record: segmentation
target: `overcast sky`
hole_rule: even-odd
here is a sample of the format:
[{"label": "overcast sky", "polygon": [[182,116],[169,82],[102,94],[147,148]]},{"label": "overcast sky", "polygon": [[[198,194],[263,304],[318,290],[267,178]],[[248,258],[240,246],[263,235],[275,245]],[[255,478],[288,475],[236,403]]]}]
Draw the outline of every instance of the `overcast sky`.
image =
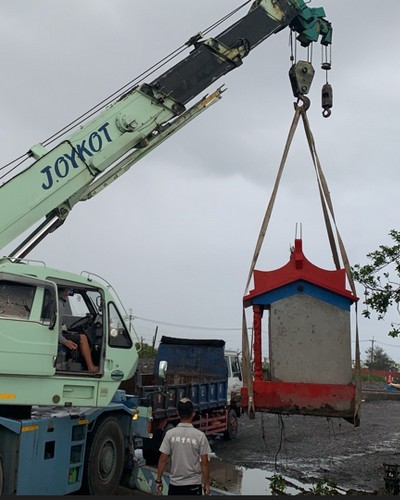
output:
[{"label": "overcast sky", "polygon": [[[129,172],[92,200],[76,205],[65,224],[32,252],[29,257],[45,261],[47,265],[77,272],[89,269],[110,281],[135,319],[137,334],[150,343],[158,325],[158,336],[224,338],[228,348],[241,349],[242,298],[257,238],[275,179],[294,111],[293,98],[288,75],[290,65],[289,30],[284,30],[263,42],[244,60],[244,64],[209,87],[209,93],[224,83],[227,90],[221,100],[134,166]],[[40,143],[187,41],[243,3],[231,0],[173,1],[105,0],[2,0],[0,4],[0,53],[2,69],[1,87],[1,166],[27,152],[32,145]],[[379,5],[373,0],[312,0],[310,7],[323,7],[333,26],[332,69],[328,75],[335,96],[331,118],[322,117],[320,103],[325,74],[320,68],[320,46],[315,45],[313,61],[316,72],[309,96],[311,103],[308,117],[334,205],[337,224],[352,265],[367,263],[366,255],[382,244],[390,244],[389,231],[398,228],[399,133],[397,124],[400,105],[400,75],[398,48],[399,0],[387,0]],[[323,220],[315,176],[303,129],[300,125],[292,145],[271,220],[256,268],[269,271],[287,263],[297,224],[301,224],[304,254],[317,266],[334,270],[334,266]],[[400,341],[387,336],[391,317],[385,322],[359,317],[361,358],[374,341],[400,363]],[[300,60],[308,56],[303,48],[296,53]],[[354,347],[355,333],[353,313],[352,326]],[[13,250],[15,243],[1,253]],[[357,288],[362,301],[363,289]]]}]

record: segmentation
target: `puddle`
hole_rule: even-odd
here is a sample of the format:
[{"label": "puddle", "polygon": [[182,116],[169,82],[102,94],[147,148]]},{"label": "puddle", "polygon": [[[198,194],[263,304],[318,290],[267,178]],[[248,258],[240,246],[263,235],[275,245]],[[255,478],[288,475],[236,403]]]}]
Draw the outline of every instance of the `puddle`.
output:
[{"label": "puddle", "polygon": [[[270,486],[270,481],[273,477],[278,475],[276,472],[254,468],[249,468],[224,462],[212,453],[210,463],[211,478],[214,486],[235,495],[273,495],[274,493]],[[287,495],[297,495],[303,492],[311,491],[317,485],[311,484],[303,483],[279,473],[285,481],[284,493]],[[346,494],[346,491],[338,489],[338,494]]]},{"label": "puddle", "polygon": [[[316,484],[303,483],[297,480],[284,475],[275,471],[246,467],[224,462],[213,453],[210,453],[210,473],[212,486],[233,495],[277,495],[270,487],[270,480],[277,476],[281,476],[285,482],[283,494],[288,495],[298,495],[302,493],[312,491],[316,486]],[[141,459],[142,455],[141,450],[135,450],[136,458]],[[337,487],[337,494],[346,494],[345,490]],[[169,471],[168,465],[165,471]]]}]

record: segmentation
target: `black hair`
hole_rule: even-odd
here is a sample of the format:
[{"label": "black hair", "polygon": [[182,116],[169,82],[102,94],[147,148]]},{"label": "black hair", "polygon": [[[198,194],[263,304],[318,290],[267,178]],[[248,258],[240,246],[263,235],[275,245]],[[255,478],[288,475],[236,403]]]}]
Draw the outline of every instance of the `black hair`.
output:
[{"label": "black hair", "polygon": [[179,402],[177,407],[179,416],[185,418],[191,417],[194,411],[194,406],[191,400],[187,398],[182,398]]}]

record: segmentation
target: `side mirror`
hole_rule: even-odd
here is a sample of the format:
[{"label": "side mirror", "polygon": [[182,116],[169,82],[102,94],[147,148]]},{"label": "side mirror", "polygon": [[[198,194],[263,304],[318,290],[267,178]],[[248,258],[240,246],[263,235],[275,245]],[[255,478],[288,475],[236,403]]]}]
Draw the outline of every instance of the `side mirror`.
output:
[{"label": "side mirror", "polygon": [[167,361],[160,361],[158,369],[158,375],[161,379],[165,379],[166,377],[167,368],[168,364]]},{"label": "side mirror", "polygon": [[242,376],[240,371],[236,371],[238,372],[233,372],[233,377],[237,377],[240,381],[242,380]]}]

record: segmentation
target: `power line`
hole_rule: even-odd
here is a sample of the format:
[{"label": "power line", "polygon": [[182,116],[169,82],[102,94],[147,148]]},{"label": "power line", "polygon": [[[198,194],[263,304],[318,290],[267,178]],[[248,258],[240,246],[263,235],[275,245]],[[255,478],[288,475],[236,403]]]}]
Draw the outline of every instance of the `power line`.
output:
[{"label": "power line", "polygon": [[[215,331],[215,330],[222,331],[240,331],[243,329],[240,327],[231,328],[227,327],[213,327],[201,326],[189,325],[173,323],[166,322],[153,319],[145,318],[137,316],[132,316],[132,318],[144,321],[167,326],[171,326],[181,328],[187,328],[200,330],[204,330]],[[253,327],[247,327],[249,331]]]},{"label": "power line", "polygon": [[396,348],[400,347],[400,345],[395,345],[384,343],[379,341],[375,341],[378,343],[382,345],[388,346],[391,347],[396,347]]},{"label": "power line", "polygon": [[[169,326],[171,327],[191,329],[207,331],[240,331],[243,329],[240,327],[217,327],[205,326],[191,325],[175,323],[167,322],[154,319],[131,315],[132,319],[135,319],[159,325]],[[393,348],[400,348],[400,345],[393,345],[382,342],[377,340],[373,338],[374,339],[364,339],[359,341],[360,343],[365,342],[370,342],[378,344],[387,346]],[[246,328],[251,331],[252,327],[250,326]],[[355,340],[352,341],[355,343]]]},{"label": "power line", "polygon": [[[387,346],[393,348],[398,348],[400,347],[400,343],[399,345],[394,345],[382,342],[378,340],[374,339],[373,342],[376,344]],[[372,340],[370,339],[362,339],[364,340],[359,340],[360,343],[365,342],[372,342]],[[356,341],[354,340],[351,342],[355,343]]]}]

